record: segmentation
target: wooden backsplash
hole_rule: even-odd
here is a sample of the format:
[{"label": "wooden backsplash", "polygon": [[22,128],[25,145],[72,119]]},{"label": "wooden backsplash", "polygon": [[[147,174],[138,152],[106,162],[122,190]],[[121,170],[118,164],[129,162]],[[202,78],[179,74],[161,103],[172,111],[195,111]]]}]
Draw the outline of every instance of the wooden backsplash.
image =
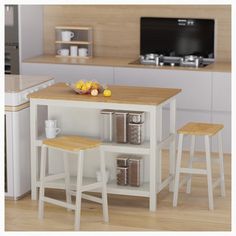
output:
[{"label": "wooden backsplash", "polygon": [[44,53],[49,54],[55,54],[55,47],[54,43],[55,39],[55,26],[62,25],[87,26],[92,26],[94,30],[94,56],[137,58],[139,54],[140,28],[140,16],[167,17],[205,18],[215,19],[216,27],[216,57],[217,61],[231,61],[231,5],[145,5],[44,5]]}]

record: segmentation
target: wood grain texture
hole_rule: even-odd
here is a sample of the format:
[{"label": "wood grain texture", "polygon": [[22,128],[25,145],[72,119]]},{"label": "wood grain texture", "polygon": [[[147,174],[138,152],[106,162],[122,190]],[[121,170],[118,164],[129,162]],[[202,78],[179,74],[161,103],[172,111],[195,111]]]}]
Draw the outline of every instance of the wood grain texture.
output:
[{"label": "wood grain texture", "polygon": [[57,83],[47,88],[34,93],[29,94],[28,97],[31,98],[44,99],[67,100],[79,101],[94,102],[117,103],[128,104],[151,105],[158,105],[162,103],[181,92],[181,89],[159,88],[140,87],[128,86],[117,86],[112,85],[107,87],[112,91],[112,95],[109,97],[104,97],[102,93],[95,97],[88,94],[79,95],[68,86],[64,83]]},{"label": "wood grain texture", "polygon": [[140,17],[143,16],[162,17],[201,18],[215,19],[216,25],[216,60],[219,61],[231,62],[231,5],[44,5],[44,54],[54,54],[55,48],[54,42],[55,40],[55,27],[59,25],[88,26],[93,27],[94,39],[94,56],[113,57],[136,58],[139,56],[140,38]]},{"label": "wood grain texture", "polygon": [[101,144],[101,141],[84,137],[76,136],[62,136],[51,139],[47,139],[43,140],[43,144],[48,145],[46,146],[57,148],[74,152],[77,152],[81,150],[84,150],[97,147]]},{"label": "wood grain texture", "polygon": [[[205,176],[194,176],[192,182],[192,190],[191,194],[185,194],[185,187],[180,188],[179,196],[178,207],[174,208],[172,206],[173,194],[166,188],[158,195],[156,212],[149,212],[148,207],[148,198],[138,197],[114,195],[109,194],[108,200],[110,221],[107,224],[102,221],[102,207],[98,204],[82,200],[81,231],[231,231],[231,156],[226,154],[224,159],[225,169],[226,198],[221,198],[219,188],[214,189],[214,198],[215,208],[212,212],[208,210],[207,183]],[[69,212],[64,208],[45,203],[45,216],[43,220],[39,220],[37,216],[38,210],[38,202],[30,200],[30,195],[18,201],[5,200],[5,231],[74,231],[74,211]],[[61,200],[65,200],[65,192],[57,190],[47,190],[45,196],[54,197]],[[168,171],[168,152],[165,150],[163,161],[163,175],[165,176]],[[213,177],[217,177],[218,172],[218,165],[213,165]],[[187,166],[187,154],[185,151],[182,164]],[[196,163],[196,167],[203,167],[206,163]],[[199,156],[203,153],[195,153]]]},{"label": "wood grain texture", "polygon": [[8,112],[17,112],[24,109],[29,107],[30,105],[30,103],[28,102],[25,103],[17,106],[5,106],[5,111]]},{"label": "wood grain texture", "polygon": [[178,129],[177,133],[181,134],[194,135],[208,135],[210,136],[214,135],[222,129],[223,129],[224,126],[222,124],[218,124],[202,123],[201,123],[192,122],[188,123],[179,129]]}]

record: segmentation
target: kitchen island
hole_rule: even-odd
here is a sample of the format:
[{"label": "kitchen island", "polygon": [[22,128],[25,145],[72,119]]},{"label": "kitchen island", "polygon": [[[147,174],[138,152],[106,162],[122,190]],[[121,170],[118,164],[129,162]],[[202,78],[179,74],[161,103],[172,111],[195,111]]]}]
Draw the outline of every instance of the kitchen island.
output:
[{"label": "kitchen island", "polygon": [[[112,182],[108,184],[108,193],[135,196],[149,197],[149,207],[150,211],[156,211],[156,196],[163,188],[169,185],[170,190],[173,190],[173,180],[175,168],[175,140],[176,104],[176,97],[181,91],[181,89],[167,88],[145,88],[126,86],[109,86],[112,92],[112,97],[105,97],[101,94],[95,97],[88,95],[78,95],[69,87],[64,83],[59,83],[40,91],[36,92],[29,95],[30,103],[31,143],[31,182],[32,200],[37,200],[37,189],[39,186],[38,173],[39,149],[42,143],[43,137],[39,137],[38,126],[38,116],[40,115],[38,111],[38,106],[55,107],[63,109],[70,107],[78,109],[88,108],[98,110],[107,109],[129,111],[144,111],[149,117],[149,138],[141,145],[111,143],[103,143],[102,148],[104,152],[136,154],[142,154],[148,156],[149,172],[144,174],[148,176],[149,181],[139,187],[119,186]],[[164,145],[169,145],[169,176],[162,181],[161,160],[162,158],[161,151]],[[163,107],[167,105],[170,107],[169,135],[163,139],[162,132],[163,127],[162,114]],[[63,184],[58,183],[58,188],[64,188]],[[86,120],[82,120],[79,122],[86,122]],[[69,123],[69,115],[68,120]]]}]

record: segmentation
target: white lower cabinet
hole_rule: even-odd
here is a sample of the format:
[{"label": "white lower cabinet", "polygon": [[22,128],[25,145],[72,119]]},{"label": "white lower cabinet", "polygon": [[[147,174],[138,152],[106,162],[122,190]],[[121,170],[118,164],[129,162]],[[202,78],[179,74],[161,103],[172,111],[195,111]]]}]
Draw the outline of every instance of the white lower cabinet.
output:
[{"label": "white lower cabinet", "polygon": [[[223,152],[226,153],[231,153],[231,112],[213,112],[212,115],[212,122],[215,123],[219,123],[224,125],[224,128],[222,132],[223,142]],[[214,139],[212,144],[213,148],[212,150],[214,151],[218,151],[217,140],[218,139]]]},{"label": "white lower cabinet", "polygon": [[211,74],[213,74],[212,81],[212,109],[213,111],[217,111],[230,112],[231,110],[231,73],[225,73],[215,72]]},{"label": "white lower cabinet", "polygon": [[158,87],[181,88],[182,92],[178,95],[177,102],[177,107],[183,109],[198,110],[202,110],[209,111],[211,108],[211,72],[197,72],[193,71],[173,70],[152,69],[122,68],[114,68],[114,80],[115,84],[119,85],[131,85],[135,86]]},{"label": "white lower cabinet", "polygon": [[[231,73],[227,73],[216,72],[212,73],[212,122],[215,123],[220,123],[224,125],[224,128],[222,133],[223,139],[223,151],[226,153],[231,153]],[[213,151],[217,151],[218,149],[217,143],[215,139],[213,142]]]},{"label": "white lower cabinet", "polygon": [[113,84],[113,67],[93,66],[76,65],[54,64],[32,63],[23,63],[21,67],[21,74],[30,75],[46,75],[51,76],[55,78],[55,82],[71,82],[71,83],[75,82],[79,80],[95,80],[105,85],[108,84]]}]

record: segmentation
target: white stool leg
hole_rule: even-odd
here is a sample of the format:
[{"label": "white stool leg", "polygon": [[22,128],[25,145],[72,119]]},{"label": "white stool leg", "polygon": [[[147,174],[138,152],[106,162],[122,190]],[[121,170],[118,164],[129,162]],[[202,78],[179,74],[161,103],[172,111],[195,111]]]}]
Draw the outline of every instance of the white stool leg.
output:
[{"label": "white stool leg", "polygon": [[46,171],[46,159],[47,147],[44,145],[42,145],[41,152],[41,157],[40,174],[40,185],[39,200],[39,204],[38,215],[39,219],[42,219],[44,215],[44,203],[43,198],[45,193],[44,182],[45,175]]},{"label": "white stool leg", "polygon": [[210,147],[209,136],[207,135],[205,135],[205,140],[206,156],[206,162],[207,174],[208,190],[209,207],[210,210],[213,210],[214,207],[213,202],[213,196],[212,179],[212,175],[210,153]]},{"label": "white stool leg", "polygon": [[178,196],[179,184],[180,168],[181,164],[182,152],[183,136],[183,134],[180,134],[179,137],[178,146],[178,150],[176,166],[175,179],[174,192],[173,203],[173,207],[176,207],[177,205]]},{"label": "white stool leg", "polygon": [[83,166],[84,152],[85,151],[81,150],[78,155],[77,174],[76,192],[76,202],[75,207],[76,205],[75,212],[75,230],[79,230],[80,228],[80,222],[81,206],[82,194],[81,189],[82,185],[83,171]]},{"label": "white stool leg", "polygon": [[101,146],[100,151],[100,168],[102,179],[102,202],[103,212],[103,216],[104,222],[108,222],[109,221],[108,210],[107,192],[106,178],[105,161],[104,152]]},{"label": "white stool leg", "polygon": [[219,156],[220,172],[220,176],[221,182],[220,180],[221,196],[224,197],[225,197],[225,188],[224,173],[224,166],[223,155],[222,140],[222,134],[221,130],[218,134],[218,138],[219,152]]},{"label": "white stool leg", "polygon": [[[66,196],[66,200],[67,204],[71,204],[71,195],[70,190],[71,192],[70,185],[70,179],[69,164],[68,154],[69,153],[65,152],[63,154],[64,163],[65,179],[65,186]],[[69,211],[72,209],[68,208],[66,209]]]},{"label": "white stool leg", "polygon": [[[195,135],[191,135],[191,139],[190,152],[190,156],[188,168],[191,169],[192,167],[193,159],[194,155],[195,143]],[[189,193],[191,192],[191,188],[192,174],[189,175],[189,181],[188,179],[187,184],[186,193],[190,194]]]}]

